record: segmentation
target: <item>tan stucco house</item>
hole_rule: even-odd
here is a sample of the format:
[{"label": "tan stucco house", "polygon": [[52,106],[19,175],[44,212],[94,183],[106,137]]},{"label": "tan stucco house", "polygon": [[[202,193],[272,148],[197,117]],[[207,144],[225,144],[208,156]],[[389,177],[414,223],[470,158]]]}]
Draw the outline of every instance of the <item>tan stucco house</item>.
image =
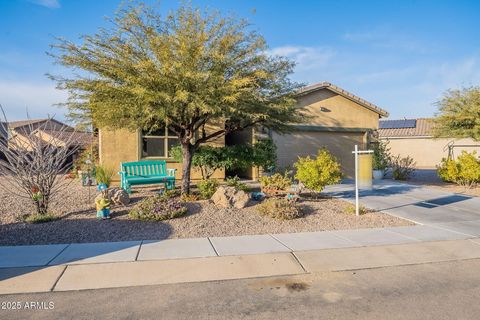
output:
[{"label": "tan stucco house", "polygon": [[470,139],[434,138],[433,133],[434,121],[430,118],[420,118],[416,119],[386,120],[380,120],[380,127],[378,131],[379,138],[382,140],[389,140],[388,144],[392,155],[396,155],[400,154],[402,157],[411,156],[416,162],[416,167],[422,169],[432,169],[439,165],[442,159],[450,156],[454,158],[464,150],[468,152],[476,151],[480,154],[480,143]]},{"label": "tan stucco house", "polygon": [[[221,146],[243,143],[253,143],[260,139],[271,137],[277,146],[278,154],[277,168],[291,168],[299,156],[316,155],[318,149],[325,147],[333,153],[339,160],[346,176],[352,176],[354,164],[351,151],[357,143],[362,149],[368,142],[370,133],[378,129],[380,118],[388,116],[388,112],[367,101],[328,82],[323,82],[302,88],[297,95],[297,107],[303,109],[308,116],[309,122],[297,125],[294,133],[283,135],[260,128],[255,128],[230,134],[217,140],[214,144]],[[167,167],[181,169],[180,164],[173,162],[168,153],[169,148],[178,142],[175,136],[166,128],[154,134],[145,135],[139,130],[131,132],[124,130],[99,130],[99,140],[100,160],[102,164],[119,168],[121,162],[130,161],[139,161],[143,159],[165,159],[168,163]],[[258,178],[259,172],[255,167],[245,172],[234,172],[244,177],[254,179]],[[225,177],[225,171],[219,171],[213,176],[220,179]],[[192,172],[192,179],[200,179],[199,172]],[[177,170],[177,178],[181,177],[181,170]]]}]

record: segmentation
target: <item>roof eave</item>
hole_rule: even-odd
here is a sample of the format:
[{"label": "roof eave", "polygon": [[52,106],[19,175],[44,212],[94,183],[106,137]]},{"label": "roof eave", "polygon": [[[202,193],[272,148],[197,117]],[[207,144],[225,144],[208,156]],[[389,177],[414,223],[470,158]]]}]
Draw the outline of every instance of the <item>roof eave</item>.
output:
[{"label": "roof eave", "polygon": [[385,110],[343,89],[328,82],[324,82],[316,84],[309,86],[307,86],[298,90],[296,96],[303,96],[316,91],[324,89],[327,89],[344,97],[378,114],[382,117],[388,117],[389,113]]}]

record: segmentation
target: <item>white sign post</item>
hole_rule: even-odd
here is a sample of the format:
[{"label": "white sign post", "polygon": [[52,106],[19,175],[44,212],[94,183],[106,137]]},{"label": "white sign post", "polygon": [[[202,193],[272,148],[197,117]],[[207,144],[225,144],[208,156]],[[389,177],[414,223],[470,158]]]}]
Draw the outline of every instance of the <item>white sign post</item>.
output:
[{"label": "white sign post", "polygon": [[358,145],[355,145],[355,150],[351,152],[354,153],[355,159],[355,212],[356,216],[359,216],[360,212],[359,207],[359,154],[364,154],[373,153],[373,150],[369,150],[359,151],[358,149]]}]

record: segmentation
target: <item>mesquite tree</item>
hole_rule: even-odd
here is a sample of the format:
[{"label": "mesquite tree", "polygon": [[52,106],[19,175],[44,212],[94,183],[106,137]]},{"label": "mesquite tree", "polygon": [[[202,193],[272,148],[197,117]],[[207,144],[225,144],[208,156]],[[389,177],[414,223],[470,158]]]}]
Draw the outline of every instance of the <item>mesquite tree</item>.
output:
[{"label": "mesquite tree", "polygon": [[70,167],[69,159],[78,150],[78,144],[75,140],[75,132],[70,127],[59,125],[52,130],[49,124],[50,119],[38,125],[30,124],[26,126],[19,132],[13,132],[9,130],[8,123],[4,115],[5,121],[1,122],[0,129],[6,135],[5,139],[0,139],[0,150],[5,156],[6,160],[0,159],[0,186],[4,191],[16,196],[27,199],[35,206],[37,214],[47,214],[50,202],[68,183],[64,176]]},{"label": "mesquite tree", "polygon": [[463,138],[471,138],[480,142],[480,87],[470,87],[466,88],[453,90],[448,90],[443,97],[437,104],[439,110],[436,116],[434,130],[435,136],[440,137]]},{"label": "mesquite tree", "polygon": [[229,133],[257,125],[283,132],[292,128],[287,124],[301,122],[302,117],[295,107],[294,92],[299,86],[289,80],[294,64],[285,58],[269,56],[265,40],[251,29],[246,22],[214,13],[204,12],[187,4],[163,17],[157,11],[142,4],[133,4],[122,8],[111,21],[111,27],[98,30],[97,34],[84,36],[79,44],[60,38],[52,47],[52,55],[58,64],[76,70],[82,70],[69,77],[50,76],[57,81],[58,88],[69,91],[69,100],[64,104],[69,108],[71,118],[79,120],[91,119],[96,127],[113,129],[120,128],[153,131],[166,125],[179,137],[183,155],[182,193],[189,193],[192,156],[200,145],[219,138]]}]

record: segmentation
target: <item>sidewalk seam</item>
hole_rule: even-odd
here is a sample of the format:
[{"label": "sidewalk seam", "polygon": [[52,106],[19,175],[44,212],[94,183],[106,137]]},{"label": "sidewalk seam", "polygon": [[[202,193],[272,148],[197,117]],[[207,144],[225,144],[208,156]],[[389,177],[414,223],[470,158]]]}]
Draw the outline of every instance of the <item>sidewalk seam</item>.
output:
[{"label": "sidewalk seam", "polygon": [[70,243],[66,245],[61,251],[45,264],[45,266],[51,265],[49,264],[52,262],[59,256],[69,247],[70,247],[71,243]]},{"label": "sidewalk seam", "polygon": [[144,240],[140,240],[142,241],[140,242],[138,250],[135,257],[134,261],[138,261],[138,257],[140,253],[141,248],[143,244]]},{"label": "sidewalk seam", "polygon": [[65,265],[64,269],[62,271],[58,277],[49,291],[51,292],[54,291],[54,290],[60,279],[64,274],[69,265]]},{"label": "sidewalk seam", "polygon": [[285,244],[277,238],[272,234],[269,234],[270,236],[282,245],[284,246],[292,252],[294,251],[294,250]]},{"label": "sidewalk seam", "polygon": [[210,238],[211,237],[207,237],[207,241],[208,240],[216,255],[216,256],[220,256],[217,251]]},{"label": "sidewalk seam", "polygon": [[302,263],[301,263],[299,259],[295,254],[295,252],[291,251],[293,252],[290,252],[294,258],[300,266],[305,273],[309,273],[305,268]]}]

